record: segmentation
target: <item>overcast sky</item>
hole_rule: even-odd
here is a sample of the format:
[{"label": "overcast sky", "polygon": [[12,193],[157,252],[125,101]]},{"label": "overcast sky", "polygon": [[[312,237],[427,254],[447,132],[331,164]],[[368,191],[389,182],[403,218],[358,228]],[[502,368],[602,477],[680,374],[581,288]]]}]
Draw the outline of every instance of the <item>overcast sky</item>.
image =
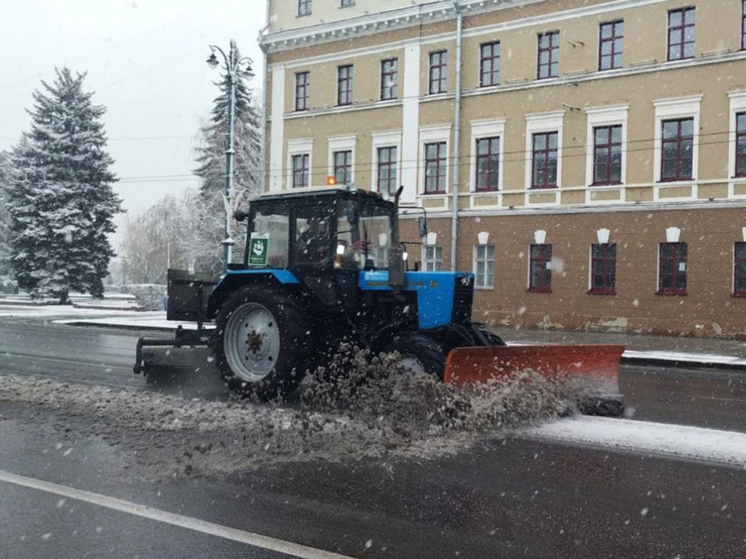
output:
[{"label": "overcast sky", "polygon": [[254,60],[254,88],[262,88],[262,54],[257,44],[257,37],[265,22],[265,0],[19,0],[5,5],[0,26],[0,150],[9,149],[30,126],[30,117],[24,110],[32,107],[32,92],[41,85],[40,80],[53,81],[55,67],[67,66],[74,71],[87,72],[86,89],[95,92],[94,102],[109,108],[104,120],[109,140],[109,150],[116,162],[113,168],[121,180],[115,187],[122,198],[126,209],[135,213],[151,205],[161,197],[198,184],[190,174],[193,168],[194,146],[200,121],[207,116],[218,90],[214,84],[219,70],[211,70],[205,62],[212,43],[227,51],[229,40],[235,38],[242,53]]}]

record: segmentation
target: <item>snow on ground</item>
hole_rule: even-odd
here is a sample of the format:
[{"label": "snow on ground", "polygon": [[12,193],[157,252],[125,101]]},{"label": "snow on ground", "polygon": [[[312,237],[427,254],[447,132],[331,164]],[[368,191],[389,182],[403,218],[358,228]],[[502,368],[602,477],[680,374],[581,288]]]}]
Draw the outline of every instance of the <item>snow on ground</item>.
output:
[{"label": "snow on ground", "polygon": [[704,462],[731,465],[746,468],[746,433],[725,431],[687,426],[620,419],[580,416],[575,416],[523,430],[518,435],[523,438],[536,439],[543,441],[585,445],[614,450],[657,455]]},{"label": "snow on ground", "polygon": [[92,318],[107,317],[107,319],[113,319],[125,317],[136,317],[146,313],[136,311],[124,310],[81,308],[68,305],[43,305],[39,306],[19,305],[0,305],[0,317],[52,318],[57,317],[74,317],[79,320],[82,318]]},{"label": "snow on ground", "polygon": [[703,363],[732,364],[746,365],[746,360],[736,356],[729,356],[705,353],[691,353],[663,351],[647,351],[625,350],[623,356],[626,358],[654,359],[674,362],[679,361]]},{"label": "snow on ground", "polygon": [[[197,329],[197,323],[181,321],[179,322],[166,320],[166,313],[161,311],[153,311],[151,312],[141,312],[108,316],[104,318],[77,318],[66,320],[58,320],[54,323],[73,325],[95,325],[136,329],[142,329],[175,330],[180,324],[184,329],[193,330]],[[203,326],[208,329],[214,328],[213,324],[208,323]]]}]

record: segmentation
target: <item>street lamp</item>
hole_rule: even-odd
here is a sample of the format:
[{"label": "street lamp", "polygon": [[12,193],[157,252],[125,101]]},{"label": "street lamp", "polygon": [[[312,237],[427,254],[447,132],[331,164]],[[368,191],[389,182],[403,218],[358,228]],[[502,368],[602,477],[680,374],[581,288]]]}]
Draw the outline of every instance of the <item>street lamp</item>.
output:
[{"label": "street lamp", "polygon": [[213,70],[220,64],[215,52],[220,53],[223,58],[227,72],[229,84],[228,115],[228,139],[226,153],[226,166],[225,197],[226,205],[225,228],[225,238],[222,242],[223,248],[223,273],[225,274],[231,258],[231,252],[234,242],[231,236],[230,218],[231,220],[230,204],[233,187],[234,126],[235,100],[235,86],[238,73],[244,63],[250,70],[251,60],[247,56],[236,60],[234,56],[234,46],[231,40],[230,56],[226,56],[225,52],[217,46],[210,44],[211,54],[206,62]]}]

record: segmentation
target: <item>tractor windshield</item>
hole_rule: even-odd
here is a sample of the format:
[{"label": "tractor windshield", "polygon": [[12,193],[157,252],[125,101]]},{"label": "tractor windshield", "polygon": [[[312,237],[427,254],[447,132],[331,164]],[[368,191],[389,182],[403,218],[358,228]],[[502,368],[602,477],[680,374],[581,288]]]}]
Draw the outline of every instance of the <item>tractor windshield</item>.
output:
[{"label": "tractor windshield", "polygon": [[388,267],[388,260],[391,243],[391,219],[390,210],[369,201],[362,202],[345,200],[341,202],[338,214],[337,235],[337,267],[349,269],[384,269]]}]

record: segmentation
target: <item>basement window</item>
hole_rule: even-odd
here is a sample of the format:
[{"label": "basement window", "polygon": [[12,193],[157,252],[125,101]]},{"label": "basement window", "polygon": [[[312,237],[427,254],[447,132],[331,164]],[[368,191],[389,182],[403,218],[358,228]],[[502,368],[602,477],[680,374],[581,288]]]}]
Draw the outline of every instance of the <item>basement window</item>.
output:
[{"label": "basement window", "polygon": [[551,293],[552,249],[552,244],[532,244],[530,248],[529,292]]},{"label": "basement window", "polygon": [[591,283],[589,293],[603,295],[612,295],[616,294],[615,288],[616,282],[616,254],[617,256],[616,244],[604,243],[606,244],[595,244],[591,245]]},{"label": "basement window", "polygon": [[688,269],[687,254],[687,243],[677,242],[675,243],[661,243],[659,249],[659,283],[658,294],[667,295],[687,295],[687,273]]},{"label": "basement window", "polygon": [[734,288],[733,295],[737,297],[746,297],[746,242],[736,242],[734,248]]}]

